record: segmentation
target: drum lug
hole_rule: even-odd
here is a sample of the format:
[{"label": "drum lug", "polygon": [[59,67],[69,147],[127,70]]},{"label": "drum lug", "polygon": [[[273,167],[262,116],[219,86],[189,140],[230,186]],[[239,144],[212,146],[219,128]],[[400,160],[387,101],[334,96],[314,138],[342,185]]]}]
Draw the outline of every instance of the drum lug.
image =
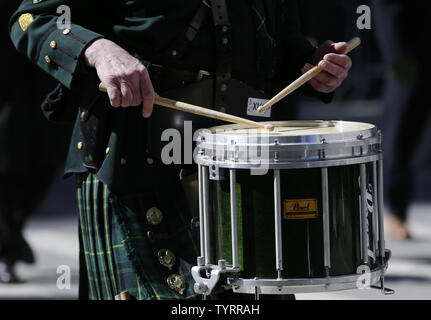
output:
[{"label": "drum lug", "polygon": [[217,181],[219,181],[224,180],[225,176],[224,171],[225,173],[225,169],[219,167],[215,165],[211,165],[210,167],[209,165],[209,176],[210,180]]},{"label": "drum lug", "polygon": [[[232,268],[230,265],[228,268],[226,260],[219,260],[217,265],[205,265],[203,257],[198,257],[198,266],[193,266],[191,272],[192,276],[195,281],[194,289],[196,294],[201,294],[207,296],[211,294],[214,289],[219,283],[222,274],[226,276],[230,276],[237,279],[241,271],[239,268]],[[232,287],[230,281],[226,282],[225,284],[223,279],[223,283],[219,284],[222,286]]]}]

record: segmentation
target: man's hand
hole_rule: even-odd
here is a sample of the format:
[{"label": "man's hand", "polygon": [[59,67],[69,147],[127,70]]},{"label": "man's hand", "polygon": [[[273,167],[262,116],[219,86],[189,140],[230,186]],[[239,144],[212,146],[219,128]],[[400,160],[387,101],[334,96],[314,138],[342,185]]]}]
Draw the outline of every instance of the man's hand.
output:
[{"label": "man's hand", "polygon": [[106,39],[98,39],[85,50],[85,57],[87,65],[95,68],[102,83],[106,86],[108,94],[112,107],[124,107],[143,105],[142,115],[146,118],[150,117],[153,109],[155,94],[149,75],[148,71],[140,61],[132,56],[125,50],[114,43]]},{"label": "man's hand", "polygon": [[[335,43],[329,40],[317,49],[313,61],[314,66],[318,64],[323,68],[323,72],[319,74],[309,82],[316,91],[324,93],[329,93],[335,91],[347,77],[349,71],[352,66],[352,60],[346,55],[342,54],[347,48],[347,43],[343,42]],[[313,68],[312,64],[307,63],[302,70],[302,74]]]}]

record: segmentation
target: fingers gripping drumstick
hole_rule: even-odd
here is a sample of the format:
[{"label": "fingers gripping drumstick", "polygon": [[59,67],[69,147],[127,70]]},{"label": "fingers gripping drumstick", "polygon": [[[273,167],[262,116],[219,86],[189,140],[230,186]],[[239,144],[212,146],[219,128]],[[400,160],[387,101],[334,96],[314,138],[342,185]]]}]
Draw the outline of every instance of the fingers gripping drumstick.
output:
[{"label": "fingers gripping drumstick", "polygon": [[[181,111],[215,119],[238,124],[265,129],[272,131],[274,129],[273,126],[267,124],[263,124],[239,117],[216,111],[201,107],[186,103],[165,98],[156,95],[154,104],[161,106]],[[106,87],[102,82],[99,86],[99,90],[103,92],[108,92]]]},{"label": "fingers gripping drumstick", "polygon": [[[264,105],[258,108],[258,112],[262,114],[266,112],[269,109],[275,104],[287,96],[315,77],[324,70],[318,65],[307,72],[303,74],[303,75],[293,82]],[[353,50],[361,44],[360,38],[356,37],[347,43],[347,48],[343,54],[347,54]]]}]

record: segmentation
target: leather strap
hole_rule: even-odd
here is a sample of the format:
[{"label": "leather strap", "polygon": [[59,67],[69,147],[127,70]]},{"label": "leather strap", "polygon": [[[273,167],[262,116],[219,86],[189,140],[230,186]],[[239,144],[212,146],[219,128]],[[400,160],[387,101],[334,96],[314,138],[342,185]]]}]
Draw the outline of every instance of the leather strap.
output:
[{"label": "leather strap", "polygon": [[227,8],[226,1],[224,0],[210,0],[211,2],[211,7],[213,15],[214,25],[217,26],[230,26],[230,23]]},{"label": "leather strap", "polygon": [[[170,53],[172,58],[176,59],[181,58],[184,54],[187,47],[189,43],[193,41],[198,33],[209,11],[208,7],[202,2],[199,8],[191,20],[186,29],[183,36],[179,40],[175,42]],[[172,52],[175,52],[175,55],[172,55]]]},{"label": "leather strap", "polygon": [[229,83],[231,78],[232,68],[232,59],[233,55],[232,50],[232,42],[231,27],[226,2],[225,0],[211,0],[211,6],[214,24],[215,25],[216,51],[216,74],[214,102],[216,109],[223,112],[229,112],[229,106],[227,103],[227,93],[229,89]]},{"label": "leather strap", "polygon": [[191,21],[185,33],[185,36],[186,40],[190,42],[194,40],[200,29],[209,11],[207,7],[203,4],[202,4]]}]

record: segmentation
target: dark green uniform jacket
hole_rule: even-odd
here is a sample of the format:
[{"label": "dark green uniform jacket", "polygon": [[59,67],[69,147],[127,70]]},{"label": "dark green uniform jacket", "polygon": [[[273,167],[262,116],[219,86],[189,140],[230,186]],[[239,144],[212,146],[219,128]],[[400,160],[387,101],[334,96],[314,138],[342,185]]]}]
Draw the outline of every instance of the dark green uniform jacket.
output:
[{"label": "dark green uniform jacket", "polygon": [[[113,190],[122,194],[140,191],[143,184],[142,177],[151,178],[151,166],[147,164],[148,155],[146,149],[146,120],[140,116],[140,108],[114,109],[109,107],[109,102],[97,91],[97,79],[89,85],[85,82],[92,72],[85,67],[82,57],[87,46],[96,39],[106,37],[121,45],[132,53],[137,53],[145,59],[161,65],[193,71],[203,70],[215,71],[215,45],[212,15],[208,15],[194,41],[189,44],[186,53],[180,56],[172,56],[176,43],[183,37],[184,31],[195,13],[202,4],[201,0],[190,0],[186,1],[168,0],[151,1],[141,0],[126,1],[122,0],[85,1],[77,0],[24,0],[11,19],[10,32],[13,42],[18,50],[72,91],[77,98],[70,108],[79,107],[74,134],[72,138],[66,173],[85,172],[90,168],[97,172],[97,176]],[[258,78],[262,90],[271,94],[298,76],[304,63],[311,60],[314,49],[301,35],[297,9],[297,1],[271,0],[227,0],[232,27],[233,77],[246,83]],[[83,143],[81,122],[89,121],[90,113],[97,113],[95,104],[103,105],[104,113],[98,116],[103,124],[103,134],[93,133],[100,152],[96,155],[101,158],[96,167],[84,165],[87,143]],[[72,23],[66,30],[59,19],[65,4],[70,10]],[[155,92],[161,93],[155,84]]]}]

